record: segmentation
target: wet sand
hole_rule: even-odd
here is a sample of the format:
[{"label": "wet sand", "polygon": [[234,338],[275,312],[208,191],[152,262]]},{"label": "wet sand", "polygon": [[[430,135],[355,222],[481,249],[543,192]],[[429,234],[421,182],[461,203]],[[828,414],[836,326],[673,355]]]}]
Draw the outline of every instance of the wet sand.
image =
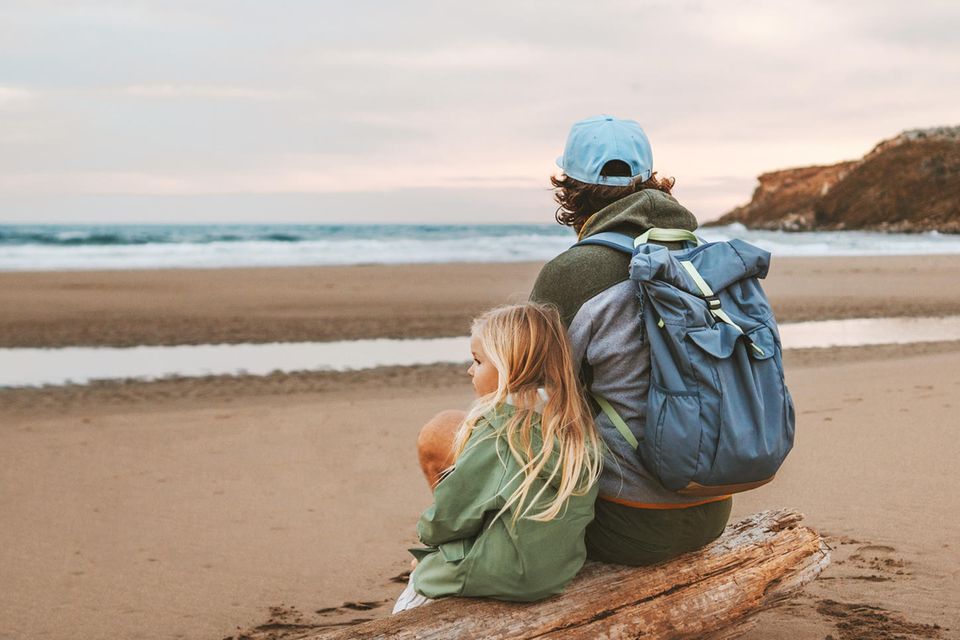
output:
[{"label": "wet sand", "polygon": [[[407,567],[416,518],[431,499],[416,464],[413,443],[421,423],[438,410],[467,406],[472,394],[466,377],[456,365],[336,373],[313,373],[116,383],[0,392],[0,567],[4,568],[0,602],[0,638],[156,638],[293,637],[329,625],[382,616],[402,586],[395,580]],[[800,418],[796,447],[775,483],[735,498],[735,517],[773,506],[797,507],[835,546],[834,564],[798,599],[764,616],[749,638],[960,638],[960,499],[955,489],[960,446],[955,435],[960,397],[960,343],[788,352],[785,366]],[[792,310],[794,319],[815,316],[844,302],[840,284],[847,282],[849,305],[831,317],[905,313],[956,313],[960,300],[955,286],[943,289],[923,308],[923,291],[960,267],[957,259],[913,258],[916,264],[932,259],[935,269],[903,283],[883,259],[813,261],[818,274],[796,275],[802,264],[781,260],[770,281],[778,309]],[[474,295],[492,303],[532,280],[533,265],[471,265],[472,270],[501,272],[488,288],[476,284]],[[15,313],[40,325],[60,314],[65,323],[76,298],[68,293],[59,307],[48,290]],[[364,303],[330,324],[373,312],[377,298],[399,297],[388,278],[370,277]],[[435,300],[423,300],[449,323],[466,297],[452,284]],[[111,290],[101,298],[104,309],[120,318],[137,293]],[[153,311],[158,320],[150,335],[163,336],[163,311],[189,308],[172,292]],[[444,282],[461,267],[427,267],[414,280]],[[133,336],[138,317],[105,326],[113,339]],[[196,328],[200,341],[219,340],[217,316]],[[411,317],[398,312],[394,329],[405,332],[427,313],[410,309]],[[0,280],[0,299],[12,300],[11,283],[28,274],[8,274]],[[111,279],[108,274],[41,274],[65,284],[78,277]],[[274,299],[265,285],[264,319],[277,312],[282,286]],[[12,327],[10,306],[0,305],[0,327]],[[316,282],[337,280],[321,270],[311,271]],[[185,272],[170,277],[190,290]],[[853,285],[879,269],[884,277]],[[268,280],[288,270],[262,270]],[[133,272],[130,276],[129,288],[146,274]],[[6,346],[17,337],[2,331]]]},{"label": "wet sand", "polygon": [[[199,270],[161,270],[98,272],[0,273],[0,347],[88,345],[113,346],[330,340],[382,337],[401,338],[463,335],[476,313],[497,304],[526,299],[541,264],[537,263],[499,264],[415,265]],[[776,258],[765,285],[781,322],[831,318],[960,314],[960,295],[955,293],[960,277],[960,256],[908,256],[900,257]]]}]

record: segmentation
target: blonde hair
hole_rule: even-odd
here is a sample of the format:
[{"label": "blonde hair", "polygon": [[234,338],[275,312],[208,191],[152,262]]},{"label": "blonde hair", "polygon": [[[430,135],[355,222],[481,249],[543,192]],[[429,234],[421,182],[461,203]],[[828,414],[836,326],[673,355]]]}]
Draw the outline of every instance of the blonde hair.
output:
[{"label": "blonde hair", "polygon": [[[526,517],[538,521],[550,521],[562,512],[570,496],[586,495],[601,472],[602,444],[577,379],[567,335],[558,312],[554,307],[532,303],[524,303],[494,308],[474,320],[472,331],[499,375],[497,390],[481,397],[472,405],[458,431],[454,446],[454,462],[462,454],[479,420],[507,401],[517,409],[498,430],[497,437],[505,437],[510,453],[521,468],[516,477],[524,476],[518,488],[507,500],[497,517],[516,504],[513,518]],[[555,498],[542,510],[534,515],[529,513],[559,475],[559,486]],[[534,441],[534,424],[539,414],[542,443],[538,450]],[[545,480],[543,487],[528,501],[529,495],[538,476]],[[545,403],[539,398],[538,390],[541,386],[548,394]],[[547,468],[555,452],[559,454],[559,462]]]}]

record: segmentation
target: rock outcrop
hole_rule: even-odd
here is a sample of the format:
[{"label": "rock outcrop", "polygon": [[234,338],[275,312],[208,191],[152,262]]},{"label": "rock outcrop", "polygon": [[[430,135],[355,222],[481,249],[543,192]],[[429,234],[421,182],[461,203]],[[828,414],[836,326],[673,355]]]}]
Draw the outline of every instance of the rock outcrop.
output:
[{"label": "rock outcrop", "polygon": [[825,166],[802,167],[763,174],[750,202],[731,211],[709,225],[741,223],[750,228],[794,231],[859,229],[905,232],[937,231],[960,234],[960,126],[912,130],[880,143],[862,159]]}]

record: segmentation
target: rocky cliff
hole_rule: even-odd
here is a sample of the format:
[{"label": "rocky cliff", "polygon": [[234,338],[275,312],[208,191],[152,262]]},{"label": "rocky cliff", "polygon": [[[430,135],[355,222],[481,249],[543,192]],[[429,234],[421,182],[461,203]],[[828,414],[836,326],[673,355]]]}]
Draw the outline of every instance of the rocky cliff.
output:
[{"label": "rocky cliff", "polygon": [[937,230],[943,232],[960,233],[960,126],[907,131],[880,143],[862,159],[830,165],[789,169],[763,174],[750,202],[733,210],[710,224],[715,225],[739,222],[750,228],[789,230],[793,231],[859,229],[911,232]]}]

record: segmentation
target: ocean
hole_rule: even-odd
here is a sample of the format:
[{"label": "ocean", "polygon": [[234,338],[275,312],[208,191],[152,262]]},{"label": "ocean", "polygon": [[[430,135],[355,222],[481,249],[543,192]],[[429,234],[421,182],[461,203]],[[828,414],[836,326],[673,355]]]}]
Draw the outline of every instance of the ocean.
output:
[{"label": "ocean", "polygon": [[[571,229],[554,224],[532,225],[380,225],[201,224],[195,225],[0,225],[0,271],[30,271],[116,269],[195,268],[420,263],[542,261],[552,258],[576,241]],[[697,233],[707,241],[740,238],[770,251],[775,256],[880,255],[960,254],[960,236],[933,233],[917,234],[894,234],[850,231],[794,233],[750,230],[738,224],[704,229]]]}]

